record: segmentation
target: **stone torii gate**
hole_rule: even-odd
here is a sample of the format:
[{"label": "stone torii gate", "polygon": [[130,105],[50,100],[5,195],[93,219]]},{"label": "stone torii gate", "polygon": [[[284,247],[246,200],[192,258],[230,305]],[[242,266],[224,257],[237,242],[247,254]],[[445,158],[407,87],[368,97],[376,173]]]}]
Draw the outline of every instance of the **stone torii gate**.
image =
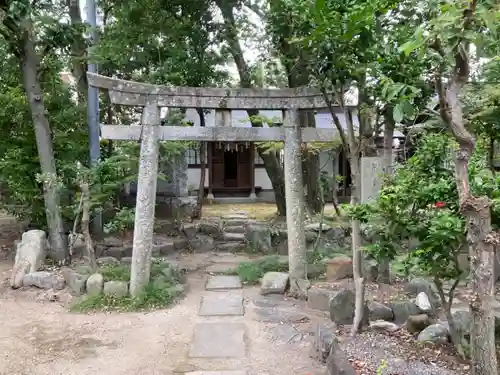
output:
[{"label": "stone torii gate", "polygon": [[[320,109],[328,106],[319,90],[309,88],[277,89],[239,89],[172,87],[147,84],[110,78],[92,73],[87,73],[89,86],[108,90],[112,104],[135,106],[143,106],[142,125],[101,125],[102,138],[116,140],[137,140],[141,141],[134,232],[130,293],[135,297],[149,281],[151,253],[152,248],[159,155],[159,141],[247,141],[251,142],[266,141],[284,141],[284,162],[290,281],[292,290],[300,294],[302,288],[300,281],[306,279],[306,248],[304,228],[304,193],[302,177],[301,142],[331,142],[337,135],[337,131],[332,129],[300,128],[298,111],[302,109]],[[160,107],[216,109],[216,127],[160,126]],[[283,110],[283,127],[265,128],[243,128],[231,126],[231,112],[234,109],[246,110],[255,109]]]}]

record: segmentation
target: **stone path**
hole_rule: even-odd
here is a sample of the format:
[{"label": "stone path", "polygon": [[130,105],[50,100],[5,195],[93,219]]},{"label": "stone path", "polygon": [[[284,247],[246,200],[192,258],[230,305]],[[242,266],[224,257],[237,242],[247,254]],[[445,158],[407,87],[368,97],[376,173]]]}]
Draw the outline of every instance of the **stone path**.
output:
[{"label": "stone path", "polygon": [[[244,312],[242,286],[238,276],[209,276],[205,288],[205,292],[200,301],[198,316],[205,318],[202,322],[197,323],[194,327],[194,337],[188,355],[193,358],[234,358],[241,359],[246,357],[247,350],[245,338],[246,334],[246,326],[243,320]],[[188,373],[185,375],[246,375],[247,372],[236,369],[221,369],[221,371],[197,371]],[[228,321],[223,318],[239,316],[241,321]],[[214,317],[219,318],[214,321]]]}]

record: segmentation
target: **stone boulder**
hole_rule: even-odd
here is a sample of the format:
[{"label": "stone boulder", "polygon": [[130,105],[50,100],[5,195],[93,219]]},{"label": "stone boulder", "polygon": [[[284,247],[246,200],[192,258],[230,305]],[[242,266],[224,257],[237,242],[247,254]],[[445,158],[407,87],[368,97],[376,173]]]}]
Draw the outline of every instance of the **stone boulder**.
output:
[{"label": "stone boulder", "polygon": [[429,317],[428,315],[424,314],[421,314],[417,315],[409,316],[405,324],[408,332],[414,334],[419,333],[423,330],[429,326],[433,324],[433,322]]},{"label": "stone boulder", "polygon": [[87,294],[93,296],[101,294],[103,290],[104,284],[104,279],[102,274],[98,273],[94,273],[88,278],[86,282],[86,286]]},{"label": "stone boulder", "polygon": [[422,292],[420,292],[417,296],[415,300],[415,304],[418,306],[421,311],[428,314],[432,314],[434,312],[434,308],[429,298],[426,293]]},{"label": "stone boulder", "polygon": [[400,328],[397,324],[383,320],[376,320],[378,321],[374,321],[370,322],[370,329],[374,330],[375,331],[397,332]]},{"label": "stone boulder", "polygon": [[370,320],[373,321],[381,320],[388,321],[392,321],[394,318],[394,314],[391,308],[381,303],[375,302],[371,302],[368,307],[369,308],[370,316]]},{"label": "stone boulder", "polygon": [[103,290],[104,294],[108,296],[119,297],[123,297],[127,296],[128,292],[128,283],[124,281],[109,281],[105,283],[104,282],[104,286]]},{"label": "stone boulder", "polygon": [[308,290],[307,295],[307,307],[313,309],[324,311],[329,311],[330,307],[330,302],[333,297],[337,294],[337,292],[320,286],[314,285]]},{"label": "stone boulder", "polygon": [[[353,323],[354,316],[355,310],[355,294],[353,290],[347,289],[342,289],[333,296],[330,301],[330,316],[331,320],[337,324],[342,325],[348,325]],[[369,310],[367,305],[365,303],[363,314],[362,325],[367,326],[369,321]]]},{"label": "stone boulder", "polygon": [[279,272],[267,272],[263,277],[261,281],[261,287],[260,291],[261,295],[276,294],[285,294],[286,290],[289,285],[289,276],[287,273]]},{"label": "stone boulder", "polygon": [[45,232],[41,230],[30,230],[22,234],[21,241],[17,245],[14,265],[12,270],[12,274],[10,283],[12,288],[18,288],[22,286],[24,276],[28,273],[33,273],[39,270],[45,259],[48,249],[48,243]]},{"label": "stone boulder", "polygon": [[398,301],[394,301],[390,303],[390,308],[392,309],[394,316],[394,322],[397,324],[404,324],[410,316],[419,315],[421,312],[417,305],[413,301],[407,300],[400,300]]},{"label": "stone boulder", "polygon": [[272,244],[272,236],[271,231],[268,225],[263,224],[259,223],[246,223],[245,228],[245,239],[248,245],[248,247],[254,251],[265,253],[269,253],[273,249]]},{"label": "stone boulder", "polygon": [[335,281],[339,280],[353,277],[353,269],[352,262],[351,258],[342,256],[341,257],[337,257],[327,261],[327,265],[326,278],[329,281]]},{"label": "stone boulder", "polygon": [[33,286],[42,289],[47,289],[62,290],[64,287],[64,279],[61,279],[56,275],[50,272],[44,271],[40,271],[36,272],[30,273],[24,275],[22,282],[25,287]]},{"label": "stone boulder", "polygon": [[74,270],[70,268],[62,268],[62,274],[69,290],[72,295],[79,296],[85,293],[86,284],[87,278],[88,280],[89,274],[87,273],[81,273]]},{"label": "stone boulder", "polygon": [[420,342],[429,342],[439,344],[444,344],[448,342],[449,333],[447,328],[440,324],[432,324],[427,327],[418,334],[417,340]]}]

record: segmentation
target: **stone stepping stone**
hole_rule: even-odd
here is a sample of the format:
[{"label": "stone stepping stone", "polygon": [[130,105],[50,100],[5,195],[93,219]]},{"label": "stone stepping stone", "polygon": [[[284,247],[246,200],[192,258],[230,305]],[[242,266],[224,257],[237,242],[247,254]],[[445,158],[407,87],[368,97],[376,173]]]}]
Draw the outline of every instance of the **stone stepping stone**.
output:
[{"label": "stone stepping stone", "polygon": [[209,292],[202,297],[198,316],[240,316],[244,314],[243,297],[241,292],[229,292],[225,293],[221,292]]},{"label": "stone stepping stone", "polygon": [[212,291],[234,289],[241,289],[242,285],[240,280],[238,276],[233,276],[220,275],[216,276],[210,276],[208,280],[205,289],[208,291]]},{"label": "stone stepping stone", "polygon": [[198,323],[194,328],[194,336],[189,355],[190,357],[213,358],[224,358],[231,357],[240,358],[245,357],[246,350],[244,341],[245,327],[244,323]]},{"label": "stone stepping stone", "polygon": [[246,375],[246,372],[244,371],[196,371],[192,372],[186,373],[183,375]]}]

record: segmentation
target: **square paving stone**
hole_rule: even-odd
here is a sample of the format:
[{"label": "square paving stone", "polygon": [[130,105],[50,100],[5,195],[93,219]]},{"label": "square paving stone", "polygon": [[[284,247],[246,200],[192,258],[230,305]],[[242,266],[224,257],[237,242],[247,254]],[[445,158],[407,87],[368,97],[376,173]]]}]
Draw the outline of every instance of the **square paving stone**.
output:
[{"label": "square paving stone", "polygon": [[222,275],[218,276],[210,276],[207,282],[206,286],[206,290],[220,290],[235,289],[239,289],[242,287],[241,282],[238,276],[229,276]]},{"label": "square paving stone", "polygon": [[238,291],[234,291],[230,292],[207,292],[202,298],[198,315],[201,316],[240,316],[244,314],[243,299],[242,293]]},{"label": "square paving stone", "polygon": [[244,341],[245,327],[244,323],[199,323],[194,328],[194,336],[190,351],[190,357],[215,358],[235,357],[240,358],[245,356],[245,345]]},{"label": "square paving stone", "polygon": [[196,372],[191,372],[184,374],[187,375],[246,375],[246,372],[244,371],[194,371]]}]

